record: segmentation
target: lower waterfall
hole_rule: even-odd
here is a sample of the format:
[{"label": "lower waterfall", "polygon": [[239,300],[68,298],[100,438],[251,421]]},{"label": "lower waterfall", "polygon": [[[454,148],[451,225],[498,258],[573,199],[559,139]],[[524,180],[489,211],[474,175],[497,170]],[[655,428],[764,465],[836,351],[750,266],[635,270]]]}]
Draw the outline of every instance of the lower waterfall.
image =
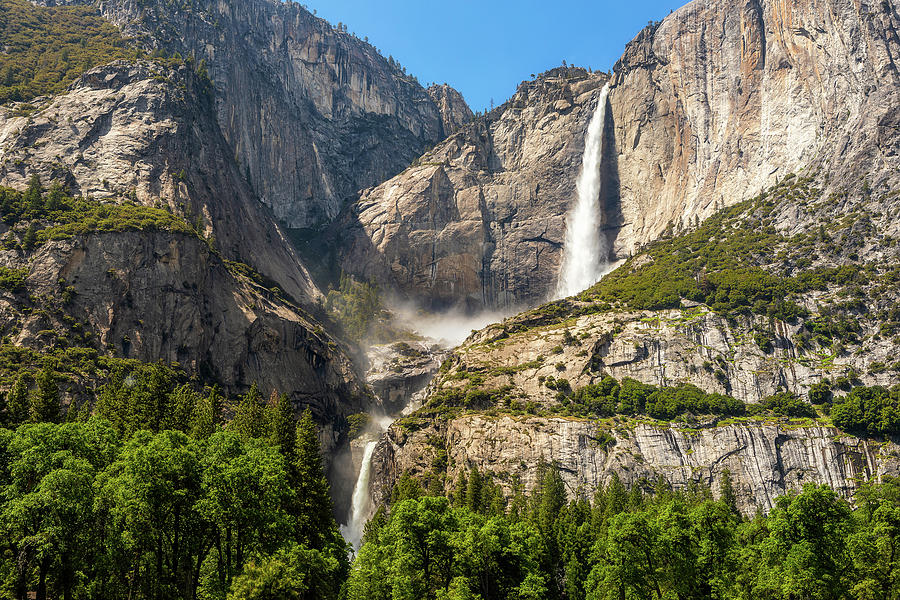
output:
[{"label": "lower waterfall", "polygon": [[344,538],[352,547],[354,552],[358,550],[361,544],[365,526],[370,508],[371,498],[369,491],[369,482],[371,470],[371,459],[378,442],[378,438],[366,443],[359,472],[353,491],[350,517],[347,525],[341,525],[340,529]]},{"label": "lower waterfall", "polygon": [[564,298],[578,293],[588,288],[600,279],[606,268],[608,250],[600,230],[602,214],[600,205],[601,177],[601,168],[603,153],[603,138],[609,85],[608,81],[603,88],[587,131],[581,171],[576,184],[577,195],[576,204],[567,217],[563,258],[555,298]]}]

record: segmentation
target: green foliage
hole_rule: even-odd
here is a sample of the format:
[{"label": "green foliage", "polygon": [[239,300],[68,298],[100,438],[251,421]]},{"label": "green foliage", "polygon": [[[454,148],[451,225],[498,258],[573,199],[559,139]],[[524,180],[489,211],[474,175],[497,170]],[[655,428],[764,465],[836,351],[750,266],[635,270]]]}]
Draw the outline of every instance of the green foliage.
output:
[{"label": "green foliage", "polygon": [[346,274],[341,274],[339,288],[329,290],[326,301],[326,309],[333,314],[348,337],[356,342],[368,337],[376,341],[383,341],[391,338],[391,329],[386,323],[385,311],[381,304],[376,286],[367,282],[361,282]]},{"label": "green foliage", "polygon": [[233,417],[228,425],[229,429],[236,432],[243,439],[261,438],[265,433],[267,426],[265,408],[257,385],[253,384],[248,392],[242,396]]},{"label": "green foliage", "polygon": [[900,433],[900,385],[889,389],[881,386],[856,386],[847,395],[840,398],[836,398],[831,409],[831,416],[835,425],[848,431],[865,434],[873,434],[892,435]]},{"label": "green foliage", "polygon": [[620,385],[615,379],[609,376],[604,376],[600,383],[588,385],[576,391],[570,400],[564,398],[563,403],[568,413],[578,416],[606,417],[619,414],[626,415],[645,414],[655,419],[670,420],[685,414],[735,416],[743,415],[746,410],[744,403],[732,397],[716,393],[707,393],[690,384],[659,387],[625,378]]},{"label": "green foliage", "polygon": [[59,419],[60,409],[60,402],[59,391],[53,370],[46,366],[40,372],[37,378],[37,388],[32,395],[29,413],[31,422],[55,422]]},{"label": "green foliage", "polygon": [[[739,514],[730,474],[722,475],[721,498],[716,501],[708,489],[696,485],[679,492],[658,483],[652,496],[635,487],[629,492],[616,476],[596,491],[592,504],[578,497],[568,501],[557,468],[542,466],[537,488],[515,506],[473,507],[469,500],[473,470],[456,485],[468,491],[452,503],[445,498],[420,496],[399,501],[369,529],[344,590],[347,599],[480,598],[602,599],[635,598],[711,598],[750,599],[838,598],[859,599],[893,597],[900,566],[894,554],[900,539],[900,486],[894,480],[863,486],[857,498],[860,508],[855,512],[827,486],[810,485],[777,500],[772,514],[745,521]],[[871,596],[872,588],[892,593]]]},{"label": "green foliage", "polygon": [[[704,303],[722,315],[757,314],[786,321],[807,316],[807,311],[792,301],[795,295],[812,290],[826,289],[828,285],[847,285],[863,281],[862,268],[854,266],[802,270],[795,274],[781,274],[777,268],[764,269],[756,265],[777,265],[784,260],[779,248],[796,246],[798,253],[806,247],[778,233],[768,217],[779,200],[790,197],[800,189],[804,195],[810,193],[810,178],[786,181],[758,197],[720,211],[686,234],[657,241],[581,295],[581,299],[638,309],[663,309],[680,307],[682,299]],[[767,340],[763,336],[757,341],[764,350],[768,348]]]},{"label": "green foliage", "polygon": [[128,49],[117,28],[104,19],[94,7],[82,6],[60,7],[46,7],[36,6],[25,0],[0,0],[0,37],[3,41],[4,51],[0,56],[0,103],[29,100],[35,97],[60,93],[81,74],[94,67],[118,59],[136,57],[135,51]]},{"label": "green foliage", "polygon": [[25,281],[29,272],[25,269],[13,269],[6,267],[0,267],[0,289],[4,289],[14,293],[23,291],[25,288]]},{"label": "green foliage", "polygon": [[350,439],[354,439],[363,433],[368,426],[371,420],[369,413],[356,413],[348,416],[349,431],[348,432]]},{"label": "green foliage", "polygon": [[336,598],[348,567],[345,545],[336,536],[329,498],[323,498],[312,533],[296,508],[311,500],[304,497],[292,467],[278,448],[258,439],[245,440],[225,429],[201,440],[172,429],[155,433],[143,430],[122,438],[110,422],[93,418],[84,423],[24,425],[15,431],[0,430],[0,453],[4,458],[0,488],[0,526],[6,537],[0,555],[0,588],[4,597],[24,598],[31,589],[41,598],[221,598]]},{"label": "green foliage", "polygon": [[[57,181],[46,196],[35,173],[26,192],[0,187],[0,212],[4,221],[16,231],[21,230],[23,222],[28,222],[22,235],[21,247],[27,252],[49,240],[59,240],[90,233],[156,230],[177,232],[196,235],[196,230],[183,219],[164,209],[144,206],[128,201],[116,204],[98,202],[87,198],[66,196]],[[0,286],[5,287],[15,284],[19,276],[16,272],[0,273]]]},{"label": "green foliage", "polygon": [[817,413],[814,407],[797,396],[787,392],[779,392],[764,399],[760,404],[762,408],[769,411],[774,414],[783,416],[794,417],[804,417],[815,418]]}]

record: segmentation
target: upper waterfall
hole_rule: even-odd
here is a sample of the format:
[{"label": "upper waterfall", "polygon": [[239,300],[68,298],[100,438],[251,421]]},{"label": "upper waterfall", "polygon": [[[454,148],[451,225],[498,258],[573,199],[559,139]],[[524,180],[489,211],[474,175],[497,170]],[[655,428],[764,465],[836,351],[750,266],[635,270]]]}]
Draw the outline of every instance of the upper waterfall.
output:
[{"label": "upper waterfall", "polygon": [[564,252],[555,298],[563,298],[580,292],[597,282],[602,275],[607,261],[608,250],[600,229],[602,216],[600,203],[601,175],[601,166],[603,154],[603,139],[609,83],[607,82],[603,88],[587,131],[581,169],[576,185],[577,195],[576,204],[567,216]]}]

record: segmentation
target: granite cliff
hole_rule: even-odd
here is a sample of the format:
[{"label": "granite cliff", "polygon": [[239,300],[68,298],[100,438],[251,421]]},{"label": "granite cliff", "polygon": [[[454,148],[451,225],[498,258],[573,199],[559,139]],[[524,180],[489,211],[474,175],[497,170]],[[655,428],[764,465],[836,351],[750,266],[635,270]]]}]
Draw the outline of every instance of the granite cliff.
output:
[{"label": "granite cliff", "polygon": [[[898,16],[891,3],[860,4],[845,0],[818,2],[696,0],[643,30],[627,47],[611,73],[601,193],[610,261],[627,257],[671,228],[688,228],[722,208],[752,197],[788,174],[808,168],[828,174],[827,190],[839,192],[865,176],[873,188],[882,185],[896,173],[898,122]],[[363,193],[345,226],[342,268],[439,305],[456,303],[474,307],[528,306],[545,299],[555,284],[564,232],[564,216],[574,200],[573,188],[582,153],[584,132],[605,76],[571,69],[557,69],[522,85],[512,100],[442,143],[397,177]]]},{"label": "granite cliff", "polygon": [[145,49],[192,57],[205,63],[215,89],[217,120],[242,173],[255,193],[290,228],[317,228],[330,221],[359,189],[375,185],[401,171],[426,148],[446,137],[445,127],[459,126],[471,114],[458,92],[446,90],[429,93],[399,65],[382,57],[372,45],[314,16],[298,3],[267,0],[232,2],[205,0],[184,4],[119,0],[97,4],[104,15]]},{"label": "granite cliff", "polygon": [[[895,360],[900,337],[897,255],[896,188],[882,186],[877,192],[865,187],[825,196],[823,176],[792,176],[755,198],[716,213],[692,231],[653,242],[583,294],[535,308],[473,333],[443,364],[419,410],[393,425],[374,453],[372,494],[383,501],[399,476],[407,472],[447,490],[461,470],[475,466],[494,475],[509,494],[518,483],[530,490],[538,464],[557,462],[571,494],[581,493],[617,474],[621,480],[642,485],[661,476],[678,490],[693,481],[715,486],[722,473],[730,471],[744,512],[770,508],[774,497],[805,482],[827,483],[849,498],[861,481],[897,472],[897,444],[891,436],[855,437],[835,427],[827,412],[856,385],[886,390],[900,384],[900,363]],[[660,418],[590,403],[611,378],[671,389],[688,386],[747,404],[754,409],[742,414],[707,415],[702,409]],[[799,398],[804,418],[759,412],[754,406],[784,396]],[[820,410],[805,403],[825,404]]]},{"label": "granite cliff", "polygon": [[[66,234],[31,251],[22,249],[26,223],[1,226],[7,241],[2,258],[5,268],[26,270],[28,296],[49,304],[38,311],[19,295],[7,293],[3,331],[11,343],[43,352],[57,348],[56,337],[78,324],[78,345],[142,362],[176,362],[203,382],[220,384],[227,393],[241,393],[257,382],[266,394],[275,389],[288,395],[298,410],[309,405],[323,428],[324,447],[332,450],[346,433],[346,415],[364,410],[370,396],[347,352],[323,327],[317,302],[321,295],[266,206],[261,204],[243,179],[216,121],[210,82],[179,61],[118,61],[85,73],[64,95],[33,101],[34,109],[25,113],[17,106],[4,107],[0,121],[0,182],[22,190],[31,176],[38,173],[46,184],[62,183],[70,194],[83,196],[100,205],[141,205],[162,209],[184,222],[190,233],[157,231],[150,225],[143,231],[102,231],[102,223],[84,222],[83,233]],[[70,288],[64,301],[63,287]]]},{"label": "granite cliff", "polygon": [[564,232],[564,216],[573,193],[584,145],[583,132],[594,110],[605,76],[574,68],[561,68],[545,73],[533,82],[523,83],[510,101],[460,130],[420,158],[403,173],[372,189],[366,190],[339,223],[334,244],[340,247],[340,266],[344,271],[382,283],[389,289],[432,308],[461,306],[472,310],[487,307],[508,309],[542,302],[555,284]]},{"label": "granite cliff", "polygon": [[828,173],[835,188],[866,175],[874,185],[897,170],[898,114],[891,108],[897,104],[900,80],[898,66],[900,18],[892,2],[859,3],[848,0],[806,1],[693,1],[638,34],[615,66],[610,101],[615,168],[611,170],[605,196],[610,224],[616,226],[614,253],[624,256],[658,235],[671,223],[682,226],[753,195],[788,174],[809,166]]}]

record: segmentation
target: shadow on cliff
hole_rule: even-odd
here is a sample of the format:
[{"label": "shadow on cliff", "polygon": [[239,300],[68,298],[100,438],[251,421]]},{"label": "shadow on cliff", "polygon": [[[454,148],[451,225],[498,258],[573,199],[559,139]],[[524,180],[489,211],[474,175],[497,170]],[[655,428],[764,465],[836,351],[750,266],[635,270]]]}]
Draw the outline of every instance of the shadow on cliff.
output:
[{"label": "shadow on cliff", "polygon": [[[621,206],[621,195],[618,158],[618,149],[616,144],[614,115],[613,111],[608,109],[606,122],[604,128],[604,142],[602,146],[601,175],[601,189],[600,193],[602,213],[604,221],[602,227],[608,253],[606,260],[610,262],[623,258],[614,254],[615,243],[622,229],[626,225]],[[608,99],[611,105],[612,100]]]}]

